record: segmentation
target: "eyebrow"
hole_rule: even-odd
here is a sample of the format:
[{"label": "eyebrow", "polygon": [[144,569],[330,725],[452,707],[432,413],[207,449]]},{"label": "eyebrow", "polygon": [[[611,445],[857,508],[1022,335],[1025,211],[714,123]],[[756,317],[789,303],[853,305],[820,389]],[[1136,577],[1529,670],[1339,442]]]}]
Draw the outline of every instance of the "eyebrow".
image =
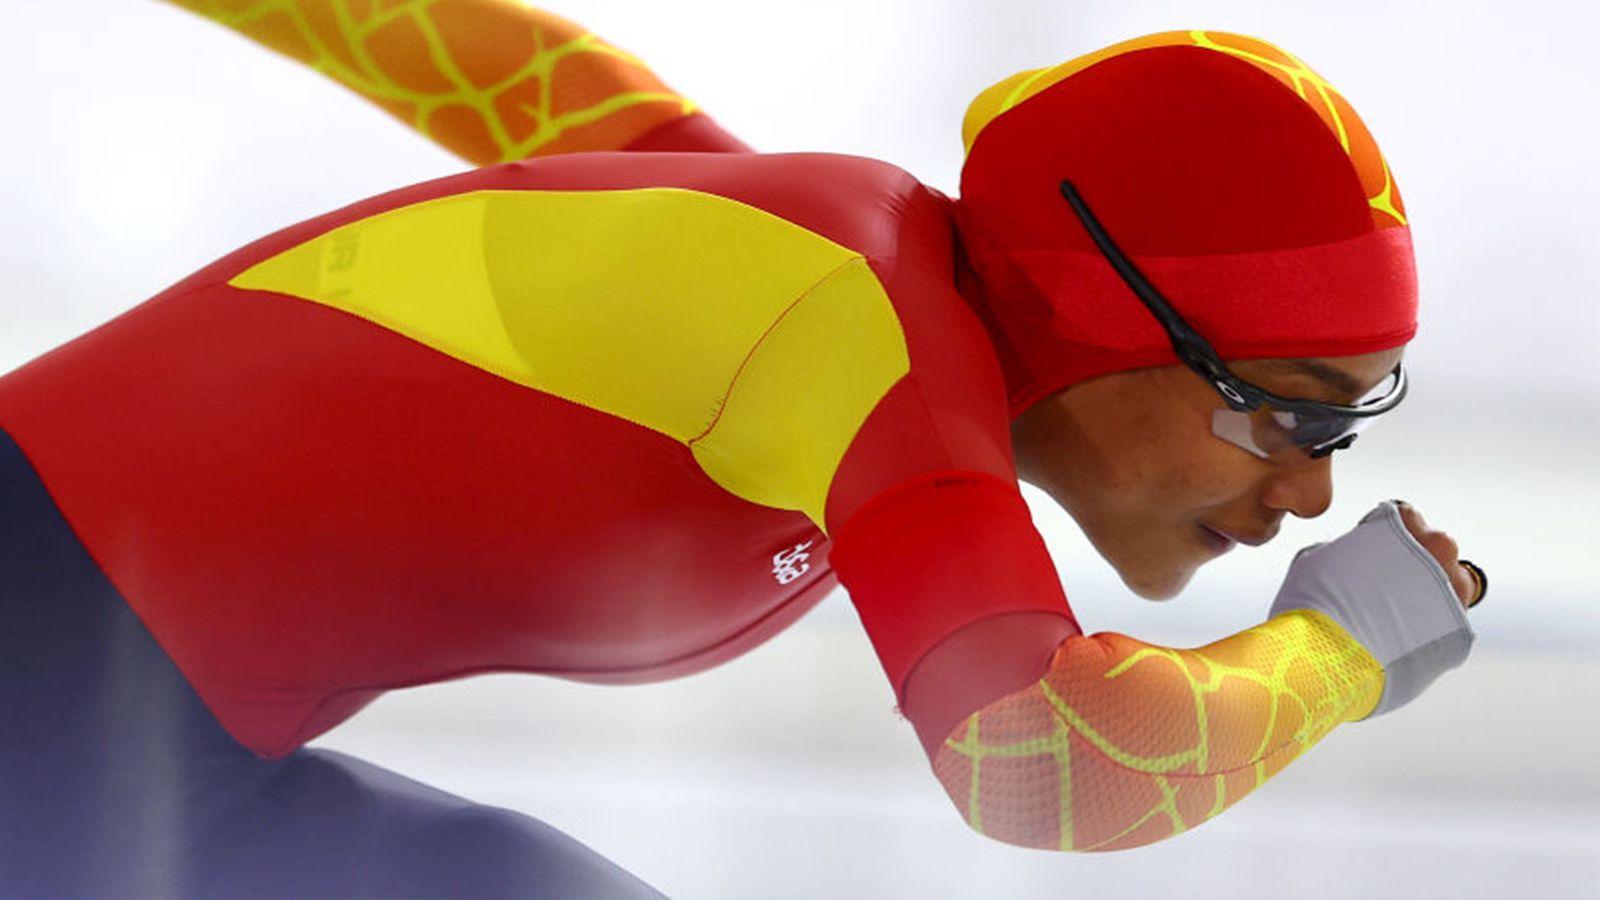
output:
[{"label": "eyebrow", "polygon": [[1310,376],[1346,395],[1361,397],[1368,389],[1353,376],[1344,371],[1317,361],[1301,359],[1271,359],[1264,361],[1268,368],[1278,371],[1289,372]]}]

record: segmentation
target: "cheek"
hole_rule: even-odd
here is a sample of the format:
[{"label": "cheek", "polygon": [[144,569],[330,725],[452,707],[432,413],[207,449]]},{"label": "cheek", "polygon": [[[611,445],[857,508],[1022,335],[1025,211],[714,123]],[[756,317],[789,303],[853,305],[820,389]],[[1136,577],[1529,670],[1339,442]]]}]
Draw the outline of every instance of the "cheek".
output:
[{"label": "cheek", "polygon": [[1121,419],[1101,434],[1096,456],[1100,463],[1098,477],[1099,486],[1111,496],[1113,504],[1128,510],[1143,510],[1176,492],[1187,492],[1193,475],[1191,464],[1197,454],[1204,452],[1193,413],[1171,402],[1130,401],[1120,409]]},{"label": "cheek", "polygon": [[1261,469],[1261,462],[1250,454],[1215,436],[1206,422],[1191,421],[1188,427],[1167,432],[1163,440],[1153,445],[1151,455],[1144,463],[1149,482],[1159,497],[1162,512],[1175,519],[1191,518],[1196,510],[1224,505],[1251,491]]}]

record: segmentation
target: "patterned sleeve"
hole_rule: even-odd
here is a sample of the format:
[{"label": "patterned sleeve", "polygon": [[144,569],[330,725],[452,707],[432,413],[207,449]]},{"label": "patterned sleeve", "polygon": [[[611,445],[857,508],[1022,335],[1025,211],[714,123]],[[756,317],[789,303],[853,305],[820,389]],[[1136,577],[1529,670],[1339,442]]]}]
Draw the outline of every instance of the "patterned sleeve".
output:
[{"label": "patterned sleeve", "polygon": [[512,0],[407,0],[384,3],[358,3],[345,0],[169,0],[324,74],[372,102],[460,158],[479,166],[540,156],[589,151],[628,150],[685,151],[748,151],[748,147],[721,129],[692,102],[663,83],[640,59],[570,21]]},{"label": "patterned sleeve", "polygon": [[1069,637],[1053,655],[1048,673],[1034,684],[991,703],[966,718],[949,734],[933,759],[935,773],[972,828],[998,840],[1029,847],[1065,850],[1114,850],[1138,846],[1174,836],[1213,817],[1259,786],[1342,722],[1358,719],[1370,712],[1381,694],[1384,673],[1375,659],[1326,615],[1310,610],[1298,610],[1192,651],[1155,646],[1117,633]]},{"label": "patterned sleeve", "polygon": [[1385,673],[1377,660],[1332,618],[1315,610],[1289,610],[1256,627],[1196,649],[1168,649],[1116,633],[1081,634],[1071,618],[1053,566],[1015,487],[991,476],[951,472],[904,485],[865,505],[836,535],[832,559],[940,781],[966,822],[978,832],[1010,844],[1056,850],[1120,850],[1171,837],[1216,815],[1271,777],[1341,722],[1365,717],[1381,697]]}]

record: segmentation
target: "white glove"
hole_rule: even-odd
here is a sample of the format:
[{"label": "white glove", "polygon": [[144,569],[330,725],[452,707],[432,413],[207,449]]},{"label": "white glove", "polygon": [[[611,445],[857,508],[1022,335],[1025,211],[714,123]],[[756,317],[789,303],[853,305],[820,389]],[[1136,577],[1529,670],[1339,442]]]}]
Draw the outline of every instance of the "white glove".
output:
[{"label": "white glove", "polygon": [[1271,608],[1270,617],[1295,608],[1315,609],[1333,618],[1381,663],[1385,672],[1384,693],[1369,718],[1397,709],[1422,693],[1438,676],[1464,662],[1476,637],[1445,570],[1405,527],[1394,501],[1385,500],[1364,516],[1351,531],[1332,541],[1310,545],[1296,554]]}]

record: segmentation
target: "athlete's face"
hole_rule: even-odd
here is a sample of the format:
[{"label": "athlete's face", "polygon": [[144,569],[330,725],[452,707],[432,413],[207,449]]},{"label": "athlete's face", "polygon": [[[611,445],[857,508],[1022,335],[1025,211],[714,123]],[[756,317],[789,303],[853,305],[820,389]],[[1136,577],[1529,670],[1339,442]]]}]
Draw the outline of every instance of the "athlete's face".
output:
[{"label": "athlete's face", "polygon": [[[1286,513],[1309,519],[1325,512],[1332,500],[1332,462],[1337,453],[1318,459],[1304,457],[1288,464],[1266,461],[1212,434],[1212,411],[1227,406],[1213,388],[1185,366],[1173,365],[1111,374],[1077,384],[1035,403],[1011,424],[1019,477],[1045,491],[1064,507],[1132,591],[1145,599],[1164,600],[1181,592],[1199,566],[1222,553],[1201,529],[1201,522],[1253,544],[1275,536]],[[1403,354],[1403,347],[1365,355],[1314,359],[1355,379],[1342,390],[1312,375],[1282,370],[1282,360],[1225,361],[1235,374],[1280,396],[1350,404],[1383,382]]]}]

